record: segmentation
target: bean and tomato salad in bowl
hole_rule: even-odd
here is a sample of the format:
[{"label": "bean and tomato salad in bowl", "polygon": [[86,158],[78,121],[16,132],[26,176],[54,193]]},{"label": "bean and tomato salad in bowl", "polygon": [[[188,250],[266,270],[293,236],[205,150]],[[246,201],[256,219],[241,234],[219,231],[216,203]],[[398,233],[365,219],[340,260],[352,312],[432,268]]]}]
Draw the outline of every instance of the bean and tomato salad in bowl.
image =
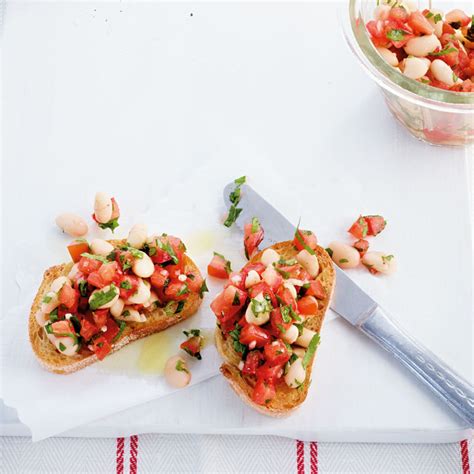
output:
[{"label": "bean and tomato salad in bowl", "polygon": [[345,25],[345,34],[350,47],[371,77],[380,87],[388,107],[394,116],[416,138],[438,145],[465,145],[474,143],[474,30],[472,13],[458,4],[438,2],[415,2],[411,0],[350,0],[348,21]]}]

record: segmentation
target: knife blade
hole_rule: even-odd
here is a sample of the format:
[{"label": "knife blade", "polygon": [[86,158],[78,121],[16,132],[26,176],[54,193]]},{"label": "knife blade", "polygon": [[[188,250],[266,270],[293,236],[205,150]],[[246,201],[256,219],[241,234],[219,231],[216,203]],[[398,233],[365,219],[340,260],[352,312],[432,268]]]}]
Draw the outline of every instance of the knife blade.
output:
[{"label": "knife blade", "polygon": [[[470,384],[422,345],[411,337],[366,293],[339,267],[335,265],[336,277],[336,287],[330,306],[335,312],[389,352],[407,368],[439,398],[472,428],[474,424],[474,390]],[[262,249],[279,241],[292,240],[296,227],[251,187],[245,183],[241,187],[241,198],[238,205],[242,210],[236,222],[237,227],[243,231],[244,224],[251,221],[252,217],[258,217],[265,231]],[[232,205],[229,196],[236,186],[233,181],[224,188],[224,200],[228,208]]]}]

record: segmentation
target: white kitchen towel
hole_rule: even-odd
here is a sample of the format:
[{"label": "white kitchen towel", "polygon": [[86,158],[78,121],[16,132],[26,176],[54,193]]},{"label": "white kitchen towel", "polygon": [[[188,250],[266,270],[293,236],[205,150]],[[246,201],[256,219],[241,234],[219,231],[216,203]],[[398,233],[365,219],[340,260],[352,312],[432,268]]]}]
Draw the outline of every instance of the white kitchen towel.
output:
[{"label": "white kitchen towel", "polygon": [[272,436],[138,435],[127,438],[111,438],[89,439],[55,438],[32,444],[30,439],[23,437],[1,437],[0,442],[2,454],[2,472],[6,474],[21,472],[25,474],[58,473],[92,474],[109,473],[125,474],[180,473],[232,473],[261,474],[265,473],[326,474],[358,474],[367,473],[378,474],[399,473],[422,474],[470,474],[473,461],[473,440],[464,440],[458,443],[440,444],[409,444],[329,443],[305,442]]}]

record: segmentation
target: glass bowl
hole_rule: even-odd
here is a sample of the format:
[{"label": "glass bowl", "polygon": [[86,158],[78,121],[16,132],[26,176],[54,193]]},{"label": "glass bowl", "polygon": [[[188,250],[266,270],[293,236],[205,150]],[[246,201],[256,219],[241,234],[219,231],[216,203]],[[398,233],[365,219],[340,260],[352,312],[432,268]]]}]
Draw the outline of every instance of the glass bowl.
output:
[{"label": "glass bowl", "polygon": [[[405,76],[399,71],[388,64],[378,53],[373,45],[365,26],[366,22],[372,19],[374,10],[377,5],[377,0],[349,0],[349,4],[342,13],[342,20],[345,36],[351,49],[366,71],[378,85],[382,92],[388,107],[394,116],[412,135],[421,140],[437,145],[447,145],[462,146],[474,143],[474,93],[456,92],[439,89],[413,80]],[[455,7],[451,2],[451,8],[444,9],[445,12]]]}]

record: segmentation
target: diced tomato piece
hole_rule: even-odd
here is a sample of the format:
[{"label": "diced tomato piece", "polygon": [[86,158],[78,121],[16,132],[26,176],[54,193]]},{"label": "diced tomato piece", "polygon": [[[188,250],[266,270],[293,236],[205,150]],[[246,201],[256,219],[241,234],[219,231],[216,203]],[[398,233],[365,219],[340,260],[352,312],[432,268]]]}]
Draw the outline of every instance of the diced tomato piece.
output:
[{"label": "diced tomato piece", "polygon": [[245,290],[245,280],[246,276],[247,275],[242,272],[231,272],[229,276],[229,278],[226,284],[225,283],[225,288],[229,286],[234,286],[242,290]]},{"label": "diced tomato piece", "polygon": [[375,46],[388,46],[389,42],[385,34],[383,21],[379,21],[371,20],[365,25],[371,37],[371,39]]},{"label": "diced tomato piece", "polygon": [[99,272],[98,271],[90,273],[87,279],[88,284],[97,288],[102,288],[107,285],[106,284],[106,283],[102,278]]},{"label": "diced tomato piece", "polygon": [[273,384],[277,382],[282,376],[284,371],[283,364],[272,365],[267,360],[264,364],[257,368],[256,373],[257,378],[264,380]]},{"label": "diced tomato piece", "polygon": [[271,339],[270,333],[266,330],[257,325],[249,324],[242,328],[240,335],[239,341],[244,344],[248,346],[253,343],[255,343],[255,347],[262,347],[266,345]]},{"label": "diced tomato piece", "polygon": [[194,272],[190,273],[187,273],[187,277],[186,282],[190,291],[194,293],[199,293],[201,290],[204,280],[200,275]]},{"label": "diced tomato piece", "polygon": [[76,334],[74,328],[69,320],[63,319],[64,320],[57,321],[51,324],[51,328],[53,332],[53,334],[59,337],[68,335],[72,334]]},{"label": "diced tomato piece", "polygon": [[317,314],[318,308],[318,303],[315,297],[313,296],[305,296],[298,300],[297,306],[298,304],[298,312],[303,315],[313,315]]},{"label": "diced tomato piece", "polygon": [[264,237],[264,230],[257,218],[253,218],[251,223],[244,224],[244,244],[245,254],[248,259],[252,258],[258,250],[258,246],[262,241]]},{"label": "diced tomato piece", "polygon": [[158,265],[155,265],[155,270],[150,279],[151,284],[153,287],[157,289],[161,289],[168,283],[169,279],[169,273],[165,268]]},{"label": "diced tomato piece", "polygon": [[112,213],[110,221],[111,220],[118,219],[120,216],[120,212],[119,207],[114,197],[111,198],[112,206]]},{"label": "diced tomato piece", "polygon": [[402,7],[392,7],[390,10],[389,14],[389,18],[393,20],[397,20],[403,23],[404,22],[408,20],[409,16],[408,12]]},{"label": "diced tomato piece", "polygon": [[280,308],[276,308],[271,312],[271,316],[270,321],[273,334],[277,337],[279,337],[287,331],[291,326],[293,321],[291,320],[288,322],[284,322],[283,319]]},{"label": "diced tomato piece", "polygon": [[179,264],[183,259],[183,255],[185,251],[185,247],[183,243],[179,238],[169,235],[163,235],[156,238],[161,244],[155,248],[156,247],[152,247],[157,251],[151,256],[152,262],[159,264],[171,261],[175,264]]},{"label": "diced tomato piece", "polygon": [[257,381],[252,394],[252,399],[256,404],[261,405],[266,405],[275,397],[276,393],[275,386],[272,384],[261,379]]},{"label": "diced tomato piece", "polygon": [[202,337],[198,336],[193,336],[188,339],[182,343],[181,342],[180,348],[189,354],[193,357],[198,357],[196,358],[201,359],[200,353],[201,349],[202,341]]},{"label": "diced tomato piece", "polygon": [[89,251],[89,244],[86,242],[79,241],[75,241],[73,242],[67,246],[68,251],[74,263],[76,263],[80,261],[82,252],[83,253],[88,253]]},{"label": "diced tomato piece", "polygon": [[80,334],[84,339],[86,341],[87,341],[93,336],[99,332],[99,328],[93,323],[88,319],[86,317],[85,317],[80,318],[81,327]]},{"label": "diced tomato piece", "polygon": [[91,345],[91,349],[97,356],[98,360],[102,360],[104,359],[106,355],[110,353],[112,349],[112,345],[108,342],[104,336],[101,336],[95,339],[94,339]]},{"label": "diced tomato piece", "polygon": [[207,268],[207,273],[211,276],[222,279],[227,279],[231,271],[230,262],[223,257],[224,256],[215,253],[212,259]]},{"label": "diced tomato piece", "polygon": [[352,225],[348,230],[348,232],[352,234],[355,238],[360,239],[364,238],[367,236],[368,230],[368,225],[364,217],[363,216],[359,216],[359,217]]},{"label": "diced tomato piece", "polygon": [[359,252],[361,257],[363,257],[367,251],[369,247],[369,243],[367,240],[363,239],[360,239],[355,242],[354,241],[353,247]]},{"label": "diced tomato piece", "polygon": [[445,34],[454,35],[455,33],[455,29],[450,25],[446,22],[444,22],[443,25],[442,29],[442,33]]},{"label": "diced tomato piece", "polygon": [[266,282],[263,281],[253,286],[248,290],[250,298],[256,298],[261,292],[265,296],[269,297],[273,308],[278,307],[278,302],[276,297],[274,293],[270,287]]},{"label": "diced tomato piece", "polygon": [[279,298],[282,305],[286,306],[290,305],[295,312],[297,310],[297,306],[296,301],[293,296],[291,292],[288,288],[281,286],[277,293],[277,297]]},{"label": "diced tomato piece", "polygon": [[284,342],[280,339],[276,339],[275,341],[268,343],[264,346],[264,354],[267,362],[272,366],[278,365],[281,366],[287,362],[290,358],[290,354]]},{"label": "diced tomato piece", "polygon": [[244,367],[243,367],[241,372],[245,375],[255,375],[258,368],[264,361],[264,357],[261,351],[254,350],[248,353],[244,363]]},{"label": "diced tomato piece", "polygon": [[326,292],[322,284],[319,280],[314,280],[309,282],[309,287],[306,291],[306,295],[314,296],[318,299],[323,300],[326,298]]},{"label": "diced tomato piece", "polygon": [[81,296],[79,300],[79,308],[82,312],[86,311],[89,307],[88,297],[87,296],[85,297]]},{"label": "diced tomato piece", "polygon": [[308,247],[313,250],[317,248],[317,237],[312,231],[308,230],[297,229],[295,233],[295,238],[294,236],[293,244],[298,250],[302,250]]},{"label": "diced tomato piece", "polygon": [[373,215],[371,216],[365,216],[364,218],[367,223],[368,229],[367,235],[375,236],[377,235],[385,229],[386,223],[385,219],[381,216],[377,215]]},{"label": "diced tomato piece", "polygon": [[424,35],[430,35],[434,33],[434,28],[432,24],[428,20],[420,11],[417,10],[412,12],[409,16],[408,20],[408,24],[412,29],[415,34]]},{"label": "diced tomato piece", "polygon": [[266,268],[266,267],[263,263],[259,262],[255,263],[250,263],[249,261],[243,268],[241,272],[245,281],[245,279],[250,271],[254,270],[255,271],[261,276],[261,275]]},{"label": "diced tomato piece", "polygon": [[246,292],[234,286],[228,286],[217,296],[211,304],[211,309],[214,313],[221,323],[231,320],[240,310],[245,305],[247,298]]},{"label": "diced tomato piece", "polygon": [[84,275],[88,275],[93,272],[98,270],[102,264],[99,260],[93,259],[86,257],[81,257],[78,264],[78,270],[84,274]]},{"label": "diced tomato piece", "polygon": [[180,274],[184,273],[184,259],[179,262],[183,262],[176,265],[172,265],[168,264],[166,267],[166,269],[169,273],[171,279],[177,279]]},{"label": "diced tomato piece", "polygon": [[106,324],[106,330],[103,334],[103,336],[108,342],[112,342],[119,332],[119,327],[115,321],[110,317],[107,317]]},{"label": "diced tomato piece", "polygon": [[67,307],[70,312],[73,313],[77,312],[79,300],[79,291],[71,287],[70,284],[66,283],[62,287],[58,295],[59,303]]},{"label": "diced tomato piece", "polygon": [[107,285],[114,281],[117,272],[119,268],[117,263],[115,261],[108,263],[104,264],[100,267],[98,272],[100,276],[105,283]]},{"label": "diced tomato piece", "polygon": [[190,291],[186,282],[182,282],[178,280],[171,282],[164,290],[165,299],[168,301],[183,301],[187,299],[190,293]]},{"label": "diced tomato piece", "polygon": [[283,278],[281,274],[272,266],[268,266],[265,270],[262,275],[263,280],[267,283],[274,292],[277,291],[283,282]]},{"label": "diced tomato piece", "polygon": [[126,300],[130,298],[137,290],[139,285],[139,279],[135,275],[127,274],[116,274],[117,279],[114,281],[119,289],[120,294],[120,298]]},{"label": "diced tomato piece", "polygon": [[277,265],[277,271],[287,279],[288,278],[303,280],[307,279],[309,275],[305,269],[298,263],[293,265]]},{"label": "diced tomato piece", "polygon": [[92,314],[95,325],[100,329],[104,326],[106,325],[109,312],[109,309],[101,309],[93,312]]}]

